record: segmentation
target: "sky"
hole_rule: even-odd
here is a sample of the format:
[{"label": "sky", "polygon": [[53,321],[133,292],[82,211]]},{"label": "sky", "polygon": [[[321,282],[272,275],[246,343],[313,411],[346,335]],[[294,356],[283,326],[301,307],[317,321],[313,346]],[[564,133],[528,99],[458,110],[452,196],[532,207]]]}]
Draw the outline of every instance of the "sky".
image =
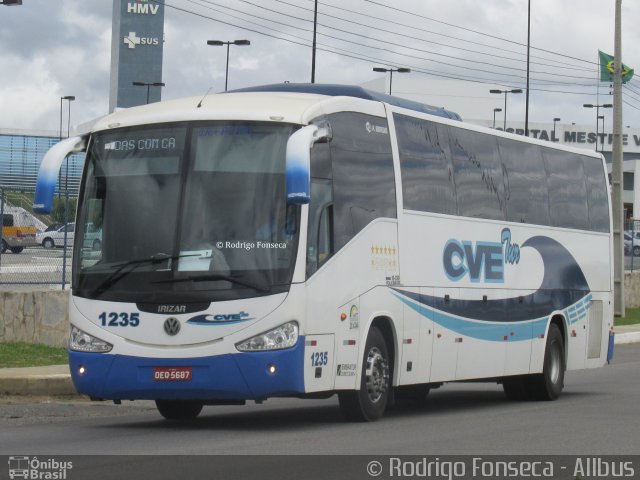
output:
[{"label": "sky", "polygon": [[[377,79],[381,87],[385,74],[371,71],[374,66],[411,67],[411,91],[397,94],[430,94],[430,101],[440,92],[443,81],[451,84],[438,98],[438,106],[447,106],[448,99],[456,98],[462,118],[492,117],[492,106],[501,107],[505,98],[488,93],[490,88],[524,88],[526,75],[527,0],[318,0],[318,47],[316,63],[316,83],[361,84]],[[60,96],[75,95],[71,110],[71,125],[77,125],[108,113],[110,79],[112,0],[23,0],[23,6],[0,6],[0,129],[32,129],[57,131],[60,120]],[[165,36],[163,70],[163,99],[202,95],[211,87],[213,92],[224,90],[226,49],[206,45],[206,40],[250,39],[251,46],[230,48],[229,89],[272,83],[310,81],[314,0],[165,0]],[[583,103],[613,103],[608,83],[598,82],[597,50],[614,53],[614,0],[531,0],[531,81],[529,122],[548,122],[559,116],[565,123],[595,124],[595,111],[582,107]],[[623,62],[640,73],[640,31],[636,26],[640,13],[640,1],[623,0],[622,13]],[[640,129],[640,78],[635,78],[624,87],[623,125]],[[525,95],[509,95],[509,118],[524,121]],[[605,112],[608,126],[611,122],[611,110]]]}]

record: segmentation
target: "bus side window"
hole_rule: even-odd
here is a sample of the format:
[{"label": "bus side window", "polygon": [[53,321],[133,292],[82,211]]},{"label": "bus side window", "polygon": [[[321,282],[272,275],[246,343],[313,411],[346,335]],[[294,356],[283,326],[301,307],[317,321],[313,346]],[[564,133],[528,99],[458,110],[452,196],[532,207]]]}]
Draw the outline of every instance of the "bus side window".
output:
[{"label": "bus side window", "polygon": [[317,264],[319,269],[334,253],[333,242],[333,205],[327,205],[321,212],[318,228],[317,252]]},{"label": "bus side window", "polygon": [[307,264],[306,273],[308,278],[315,273],[318,269],[330,256],[333,252],[333,205],[332,184],[330,180],[325,179],[311,178],[311,201],[309,205],[307,240]]}]

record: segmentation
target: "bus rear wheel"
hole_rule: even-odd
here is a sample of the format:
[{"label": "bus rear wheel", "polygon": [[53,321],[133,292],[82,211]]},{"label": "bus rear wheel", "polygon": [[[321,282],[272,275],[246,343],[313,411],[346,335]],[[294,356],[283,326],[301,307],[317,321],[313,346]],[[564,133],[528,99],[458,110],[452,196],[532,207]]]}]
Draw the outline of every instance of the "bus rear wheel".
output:
[{"label": "bus rear wheel", "polygon": [[196,418],[200,413],[203,407],[203,403],[202,402],[187,400],[155,400],[156,406],[159,412],[165,419],[172,420],[187,420]]},{"label": "bus rear wheel", "polygon": [[559,328],[556,324],[550,324],[545,351],[543,370],[543,374],[531,375],[528,379],[527,386],[532,398],[536,400],[556,400],[559,396],[564,386],[564,377],[566,368],[564,342],[562,334]]},{"label": "bus rear wheel", "polygon": [[391,385],[389,356],[387,346],[383,335],[378,328],[372,327],[367,338],[362,366],[360,389],[356,391],[339,392],[339,401],[340,407],[347,420],[360,422],[377,420],[382,417],[389,401]]},{"label": "bus rear wheel", "polygon": [[503,379],[503,387],[506,397],[512,401],[535,400],[551,401],[558,398],[564,386],[564,376],[566,368],[564,343],[562,334],[557,324],[550,324],[545,350],[543,369],[542,374],[537,374],[509,377]]}]

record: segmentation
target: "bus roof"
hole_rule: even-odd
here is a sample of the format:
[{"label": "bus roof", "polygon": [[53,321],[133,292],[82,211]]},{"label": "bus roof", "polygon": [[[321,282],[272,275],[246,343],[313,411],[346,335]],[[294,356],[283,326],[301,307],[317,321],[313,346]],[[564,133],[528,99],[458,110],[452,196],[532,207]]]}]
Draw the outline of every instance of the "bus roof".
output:
[{"label": "bus roof", "polygon": [[436,107],[389,95],[365,89],[359,86],[332,84],[285,83],[283,83],[237,89],[226,93],[241,92],[280,92],[307,93],[328,96],[343,96],[383,102],[396,106],[429,114],[456,120],[463,120],[458,114],[440,107]]},{"label": "bus roof", "polygon": [[215,94],[164,101],[135,107],[119,109],[113,113],[98,120],[90,128],[94,131],[138,125],[195,120],[237,120],[276,121],[295,123],[306,123],[310,117],[319,114],[327,108],[351,108],[362,109],[370,113],[385,116],[382,102],[415,111],[454,120],[461,120],[460,116],[447,110],[370,91],[358,86],[317,84],[292,84],[288,83],[253,87]]}]

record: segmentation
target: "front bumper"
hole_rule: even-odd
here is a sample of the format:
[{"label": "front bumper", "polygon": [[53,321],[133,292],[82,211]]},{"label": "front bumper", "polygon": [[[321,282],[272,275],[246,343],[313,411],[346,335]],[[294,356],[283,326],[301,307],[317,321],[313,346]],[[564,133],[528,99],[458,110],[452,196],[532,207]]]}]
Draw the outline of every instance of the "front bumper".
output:
[{"label": "front bumper", "polygon": [[[304,337],[300,336],[295,347],[288,349],[269,352],[238,353],[196,358],[152,358],[69,351],[70,370],[74,385],[78,392],[96,398],[118,400],[157,399],[222,400],[254,400],[283,395],[304,393]],[[154,381],[154,367],[192,367],[192,377],[191,381]],[[275,374],[269,373],[268,368],[274,364],[277,370]],[[80,367],[84,367],[84,373],[80,374]]]},{"label": "front bumper", "polygon": [[9,247],[31,247],[40,245],[36,241],[35,236],[24,236],[20,237],[12,236],[3,237]]}]

